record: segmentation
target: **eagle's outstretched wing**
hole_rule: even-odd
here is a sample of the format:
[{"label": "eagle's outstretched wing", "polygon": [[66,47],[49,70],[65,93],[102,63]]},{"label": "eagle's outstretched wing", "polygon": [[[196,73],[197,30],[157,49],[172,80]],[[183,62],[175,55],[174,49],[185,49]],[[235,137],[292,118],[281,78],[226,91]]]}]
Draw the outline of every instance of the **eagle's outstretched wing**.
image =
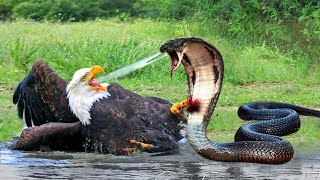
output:
[{"label": "eagle's outstretched wing", "polygon": [[38,126],[44,124],[48,122],[74,122],[79,121],[73,114],[70,110],[66,96],[66,90],[67,82],[58,76],[45,62],[41,60],[34,63],[32,69],[26,77],[20,82],[15,91],[13,97],[13,103],[17,105],[18,115],[24,122],[27,127],[33,126]]}]

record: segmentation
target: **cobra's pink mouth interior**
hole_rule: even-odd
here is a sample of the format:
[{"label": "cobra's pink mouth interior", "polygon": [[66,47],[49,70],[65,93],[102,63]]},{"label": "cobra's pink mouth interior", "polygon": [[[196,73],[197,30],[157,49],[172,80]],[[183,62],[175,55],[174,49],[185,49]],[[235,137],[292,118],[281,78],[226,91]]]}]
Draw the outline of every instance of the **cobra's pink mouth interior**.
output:
[{"label": "cobra's pink mouth interior", "polygon": [[177,53],[174,51],[167,53],[170,55],[171,59],[171,64],[170,77],[172,77],[173,71],[177,69],[179,64],[179,59]]}]

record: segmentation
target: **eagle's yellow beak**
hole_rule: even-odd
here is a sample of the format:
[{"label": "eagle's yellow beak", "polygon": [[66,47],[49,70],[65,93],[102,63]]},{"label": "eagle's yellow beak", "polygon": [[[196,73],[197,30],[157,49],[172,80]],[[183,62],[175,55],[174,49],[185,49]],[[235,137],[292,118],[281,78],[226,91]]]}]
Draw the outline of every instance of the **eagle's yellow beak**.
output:
[{"label": "eagle's yellow beak", "polygon": [[97,90],[107,91],[107,88],[103,86],[101,86],[100,82],[99,82],[93,78],[99,73],[105,73],[105,71],[101,66],[97,65],[96,65],[90,68],[90,74],[89,76],[87,85],[91,88]]},{"label": "eagle's yellow beak", "polygon": [[97,75],[99,73],[104,73],[105,75],[105,70],[100,66],[98,65],[96,65],[90,68],[90,75],[89,79],[91,80],[94,79],[95,75]]}]

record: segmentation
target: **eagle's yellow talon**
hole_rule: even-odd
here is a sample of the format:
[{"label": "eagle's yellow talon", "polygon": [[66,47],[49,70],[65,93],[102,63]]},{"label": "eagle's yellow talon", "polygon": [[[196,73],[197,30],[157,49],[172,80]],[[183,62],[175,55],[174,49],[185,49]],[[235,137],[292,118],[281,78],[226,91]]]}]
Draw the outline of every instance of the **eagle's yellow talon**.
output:
[{"label": "eagle's yellow talon", "polygon": [[131,148],[121,148],[121,151],[126,152],[128,154],[132,154],[136,152],[137,151],[137,147],[133,147]]},{"label": "eagle's yellow talon", "polygon": [[120,155],[135,155],[137,153],[138,149],[136,146],[134,147],[124,148],[120,148],[118,152]]},{"label": "eagle's yellow talon", "polygon": [[188,101],[187,99],[183,100],[182,102],[173,104],[170,109],[170,112],[176,115],[179,114],[180,114],[180,109],[183,108],[187,107]]},{"label": "eagle's yellow talon", "polygon": [[154,145],[145,143],[139,142],[135,140],[129,140],[130,143],[136,145],[136,147],[139,147],[143,150],[147,149],[151,149],[154,148]]},{"label": "eagle's yellow talon", "polygon": [[188,99],[183,100],[182,102],[173,104],[170,109],[170,112],[175,115],[179,117],[180,121],[179,125],[182,125],[183,123],[187,123],[187,119],[181,114],[181,110],[180,109],[187,107],[188,103]]}]

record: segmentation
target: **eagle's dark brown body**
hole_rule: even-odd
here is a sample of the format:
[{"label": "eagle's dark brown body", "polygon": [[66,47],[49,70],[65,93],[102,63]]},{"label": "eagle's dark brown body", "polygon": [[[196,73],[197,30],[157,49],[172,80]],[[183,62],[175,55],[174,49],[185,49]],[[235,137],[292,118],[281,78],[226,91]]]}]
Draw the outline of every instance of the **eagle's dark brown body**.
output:
[{"label": "eagle's dark brown body", "polygon": [[130,147],[129,140],[133,139],[143,143],[153,144],[155,148],[148,150],[151,152],[166,151],[178,148],[177,143],[181,138],[178,125],[180,120],[173,115],[169,111],[171,103],[165,100],[153,97],[144,97],[123,88],[117,84],[113,83],[108,86],[108,90],[111,96],[103,99],[93,105],[90,112],[92,120],[90,125],[83,128],[91,133],[92,139],[95,141],[94,146],[91,147],[94,151],[102,153],[122,153],[118,151],[124,147]]},{"label": "eagle's dark brown body", "polygon": [[[117,84],[113,83],[108,86],[108,90],[111,96],[107,98],[101,99],[93,104],[90,111],[91,119],[91,125],[83,126],[70,110],[66,93],[66,88],[67,82],[59,77],[42,61],[37,61],[30,72],[18,86],[14,94],[13,101],[17,105],[18,113],[20,118],[24,117],[28,128],[23,131],[17,143],[11,148],[23,150],[38,150],[42,145],[47,146],[53,149],[63,150],[84,151],[92,151],[102,153],[108,153],[121,154],[123,148],[133,147],[128,141],[132,139],[137,141],[152,144],[156,147],[147,151],[154,152],[170,151],[178,148],[177,142],[183,137],[180,134],[179,119],[170,113],[171,102],[155,97],[144,97],[125,89]],[[31,127],[32,123],[36,126]]]}]

